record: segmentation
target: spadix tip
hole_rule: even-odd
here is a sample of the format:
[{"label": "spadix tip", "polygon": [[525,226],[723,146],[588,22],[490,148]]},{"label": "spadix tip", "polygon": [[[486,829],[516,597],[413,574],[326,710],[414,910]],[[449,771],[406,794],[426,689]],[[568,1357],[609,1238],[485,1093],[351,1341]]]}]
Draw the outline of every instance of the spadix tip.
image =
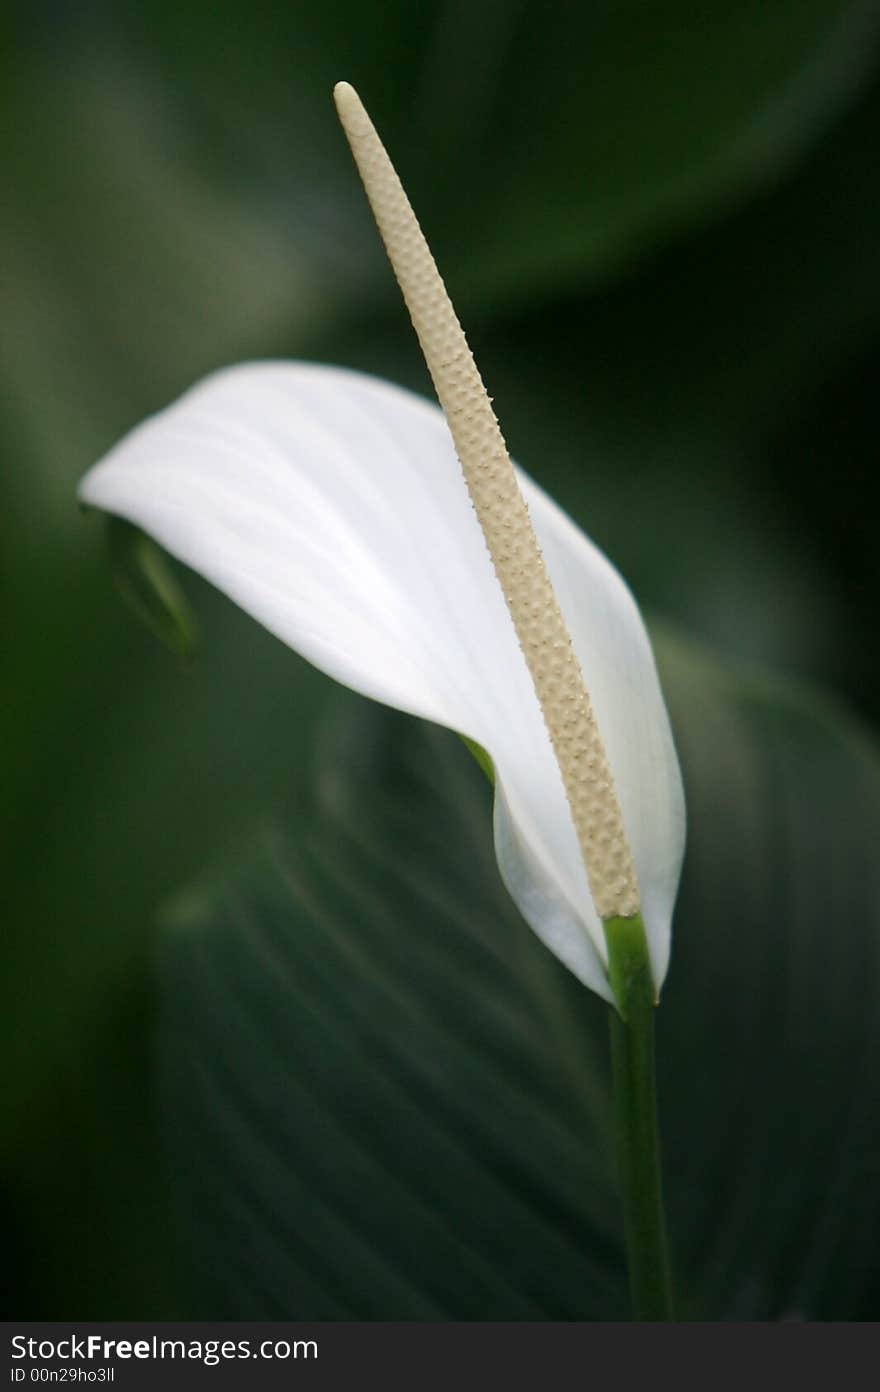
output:
[{"label": "spadix tip", "polygon": [[340,116],[345,112],[349,112],[361,106],[360,100],[356,91],[352,85],[344,81],[340,81],[333,87],[333,98]]}]

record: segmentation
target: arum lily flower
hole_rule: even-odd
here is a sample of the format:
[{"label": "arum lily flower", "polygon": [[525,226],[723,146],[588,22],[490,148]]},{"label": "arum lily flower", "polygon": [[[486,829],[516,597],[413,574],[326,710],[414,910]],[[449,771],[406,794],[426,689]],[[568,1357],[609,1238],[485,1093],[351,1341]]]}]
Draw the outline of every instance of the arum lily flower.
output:
[{"label": "arum lily flower", "polygon": [[684,840],[684,806],[679,768],[649,640],[630,592],[610,562],[530,477],[510,466],[497,425],[426,245],[372,127],[350,87],[339,87],[336,101],[447,413],[392,384],[342,368],[279,362],[245,364],[214,374],[130,434],[85,476],[80,499],[136,524],[325,673],[366,696],[455,730],[488,753],[494,770],[494,832],[499,870],[520,911],[541,939],[582,982],[611,1002],[603,919],[643,915],[655,993],[665,977]]}]

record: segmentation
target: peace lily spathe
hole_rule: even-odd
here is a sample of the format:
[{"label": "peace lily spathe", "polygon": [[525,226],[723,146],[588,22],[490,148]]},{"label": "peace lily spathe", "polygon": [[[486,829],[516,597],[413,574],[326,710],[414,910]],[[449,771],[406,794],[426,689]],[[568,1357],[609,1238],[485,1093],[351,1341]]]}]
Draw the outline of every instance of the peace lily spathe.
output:
[{"label": "peace lily spathe", "polygon": [[252,363],[214,374],[128,436],[82,480],[80,499],[136,523],[318,667],[368,697],[447,726],[483,746],[495,765],[495,843],[501,875],[527,921],[552,951],[588,986],[612,1001],[602,920],[642,911],[657,991],[665,976],[684,841],[684,805],[679,768],[649,642],[633,598],[612,565],[534,483],[510,465],[494,416],[432,259],[386,154],[352,89],[340,84],[337,105],[446,413],[388,383],[341,369],[298,363]]}]

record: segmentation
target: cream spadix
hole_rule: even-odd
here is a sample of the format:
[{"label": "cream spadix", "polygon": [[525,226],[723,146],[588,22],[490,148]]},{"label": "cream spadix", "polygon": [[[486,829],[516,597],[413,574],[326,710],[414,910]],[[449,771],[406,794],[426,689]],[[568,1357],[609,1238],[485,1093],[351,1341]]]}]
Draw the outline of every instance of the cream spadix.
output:
[{"label": "cream spadix", "polygon": [[[82,501],[128,518],[223,590],[263,624],[328,674],[371,697],[446,725],[484,746],[496,767],[495,842],[501,875],[528,922],[556,955],[586,984],[610,1001],[602,918],[642,911],[658,990],[668,963],[670,926],[683,852],[684,814],[680,775],[650,646],[631,596],[614,568],[548,497],[511,464],[463,336],[408,204],[391,205],[373,188],[373,200],[441,396],[480,520],[470,503],[446,424],[438,409],[388,384],[345,370],[292,363],[248,364],[213,375],[124,440],[83,479]],[[396,178],[355,95],[345,86],[335,94],[357,156]]]},{"label": "cream spadix", "polygon": [[641,908],[637,877],[615,785],[588,691],[492,406],[437,267],[397,175],[355,90],[341,82],[334,90],[337,109],[450,429],[468,489],[532,679],[562,777],[599,917],[632,916]]}]

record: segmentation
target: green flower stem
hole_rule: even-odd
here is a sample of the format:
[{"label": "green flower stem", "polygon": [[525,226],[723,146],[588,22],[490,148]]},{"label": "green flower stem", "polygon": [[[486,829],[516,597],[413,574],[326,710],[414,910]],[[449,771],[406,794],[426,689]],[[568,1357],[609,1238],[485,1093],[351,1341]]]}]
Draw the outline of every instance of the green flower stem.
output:
[{"label": "green flower stem", "polygon": [[609,978],[620,1010],[611,1010],[611,1047],[616,1116],[619,1174],[633,1313],[635,1320],[656,1321],[673,1319],[670,1273],[662,1187],[655,1081],[654,1018],[655,994],[644,927],[640,914],[630,918],[610,918],[603,923],[609,955]]}]

